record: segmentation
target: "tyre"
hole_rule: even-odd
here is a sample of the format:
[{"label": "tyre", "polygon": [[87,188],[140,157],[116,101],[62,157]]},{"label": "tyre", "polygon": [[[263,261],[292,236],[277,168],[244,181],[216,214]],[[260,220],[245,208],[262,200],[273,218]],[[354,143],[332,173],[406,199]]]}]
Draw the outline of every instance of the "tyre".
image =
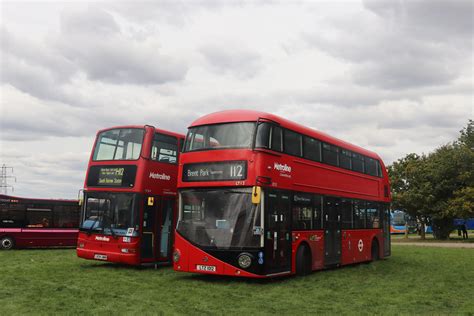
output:
[{"label": "tyre", "polygon": [[12,237],[7,236],[0,239],[0,249],[9,250],[13,248],[14,246],[14,241]]},{"label": "tyre", "polygon": [[306,275],[310,273],[311,271],[311,257],[309,249],[304,245],[302,245],[298,248],[296,256],[296,274],[299,276]]},{"label": "tyre", "polygon": [[379,248],[378,243],[375,239],[372,243],[371,252],[371,261],[375,261],[379,260]]}]

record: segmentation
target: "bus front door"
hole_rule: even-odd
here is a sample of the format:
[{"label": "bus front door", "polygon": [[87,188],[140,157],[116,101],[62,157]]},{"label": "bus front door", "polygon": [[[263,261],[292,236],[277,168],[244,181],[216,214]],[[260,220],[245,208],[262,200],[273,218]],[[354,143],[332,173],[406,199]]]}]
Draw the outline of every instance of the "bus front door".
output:
[{"label": "bus front door", "polygon": [[160,237],[160,245],[159,254],[160,260],[171,260],[172,244],[172,233],[174,217],[174,213],[176,205],[175,199],[164,199],[162,205],[162,211],[160,215],[160,229],[159,233]]},{"label": "bus front door", "polygon": [[143,225],[141,243],[141,257],[143,261],[148,262],[153,260],[157,255],[155,249],[157,242],[157,229],[159,222],[159,218],[160,202],[158,196],[145,196],[144,201],[143,221]]},{"label": "bus front door", "polygon": [[323,219],[325,235],[324,236],[324,248],[325,257],[324,262],[325,266],[330,266],[339,264],[341,261],[341,242],[342,244],[341,235],[341,203],[340,199],[328,197],[324,199],[325,201],[323,211]]},{"label": "bus front door", "polygon": [[264,202],[265,206],[265,223],[266,227],[265,232],[265,268],[267,275],[274,274],[285,273],[291,271],[291,255],[290,206],[290,194],[276,191],[271,191],[266,193]]}]

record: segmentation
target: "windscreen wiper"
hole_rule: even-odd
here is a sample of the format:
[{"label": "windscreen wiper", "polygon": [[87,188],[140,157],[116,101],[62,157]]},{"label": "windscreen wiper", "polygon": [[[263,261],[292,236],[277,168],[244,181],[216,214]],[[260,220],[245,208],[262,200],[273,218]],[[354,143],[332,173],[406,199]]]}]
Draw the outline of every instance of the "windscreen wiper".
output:
[{"label": "windscreen wiper", "polygon": [[113,220],[111,216],[105,214],[105,213],[104,211],[103,217],[107,217],[110,221],[110,227],[107,227],[110,229],[111,233],[111,235],[115,238],[116,238],[116,234],[113,227],[112,226],[112,222]]},{"label": "windscreen wiper", "polygon": [[98,215],[97,217],[93,222],[89,229],[88,228],[87,234],[89,237],[92,233],[93,229],[99,218]]}]

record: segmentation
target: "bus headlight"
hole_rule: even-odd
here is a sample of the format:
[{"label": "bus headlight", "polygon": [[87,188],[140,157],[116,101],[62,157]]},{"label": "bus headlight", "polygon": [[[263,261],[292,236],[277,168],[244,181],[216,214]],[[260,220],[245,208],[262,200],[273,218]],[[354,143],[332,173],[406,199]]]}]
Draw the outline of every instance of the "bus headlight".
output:
[{"label": "bus headlight", "polygon": [[176,264],[180,259],[180,254],[179,250],[176,249],[173,253],[173,260]]},{"label": "bus headlight", "polygon": [[238,260],[238,265],[242,268],[247,268],[251,265],[252,261],[251,255],[247,253],[243,253],[239,255]]}]

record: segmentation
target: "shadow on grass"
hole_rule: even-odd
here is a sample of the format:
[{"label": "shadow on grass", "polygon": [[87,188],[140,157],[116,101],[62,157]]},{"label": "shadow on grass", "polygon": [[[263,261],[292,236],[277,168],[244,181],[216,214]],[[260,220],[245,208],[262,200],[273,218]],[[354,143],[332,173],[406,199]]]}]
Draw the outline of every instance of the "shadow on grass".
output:
[{"label": "shadow on grass", "polygon": [[192,281],[198,281],[200,282],[217,284],[230,283],[255,284],[264,285],[268,285],[280,283],[289,280],[294,279],[299,277],[291,276],[287,276],[268,278],[251,278],[245,277],[216,275],[206,274],[183,273],[177,272],[181,275],[184,275],[180,279]]}]

